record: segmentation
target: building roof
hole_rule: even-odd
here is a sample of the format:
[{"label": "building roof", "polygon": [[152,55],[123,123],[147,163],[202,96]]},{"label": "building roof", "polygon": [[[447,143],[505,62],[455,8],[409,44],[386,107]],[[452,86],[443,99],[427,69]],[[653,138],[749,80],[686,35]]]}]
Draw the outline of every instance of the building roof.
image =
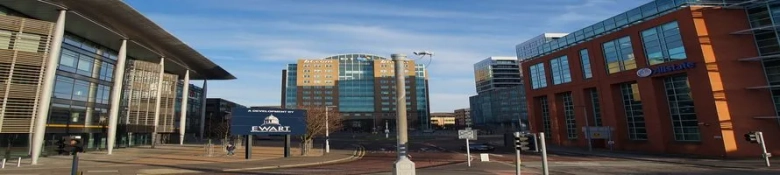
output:
[{"label": "building roof", "polygon": [[57,9],[67,9],[65,28],[67,32],[72,33],[101,45],[115,50],[119,50],[121,39],[128,39],[127,52],[129,57],[139,60],[158,62],[160,57],[166,57],[165,71],[183,76],[188,68],[191,72],[190,78],[196,80],[200,79],[219,80],[237,79],[234,76],[153,22],[125,3],[119,0],[0,0],[0,4],[31,17],[41,20],[55,22],[58,15]]}]

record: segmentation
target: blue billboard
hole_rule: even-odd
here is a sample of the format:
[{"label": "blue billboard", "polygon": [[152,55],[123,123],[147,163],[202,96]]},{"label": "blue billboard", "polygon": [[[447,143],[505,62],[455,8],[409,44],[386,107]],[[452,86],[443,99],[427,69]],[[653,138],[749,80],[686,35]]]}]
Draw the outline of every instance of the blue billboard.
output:
[{"label": "blue billboard", "polygon": [[278,109],[274,108],[236,108],[232,110],[231,133],[235,135],[284,135],[288,134],[293,135],[304,135],[307,129],[306,118],[306,111],[304,110]]}]

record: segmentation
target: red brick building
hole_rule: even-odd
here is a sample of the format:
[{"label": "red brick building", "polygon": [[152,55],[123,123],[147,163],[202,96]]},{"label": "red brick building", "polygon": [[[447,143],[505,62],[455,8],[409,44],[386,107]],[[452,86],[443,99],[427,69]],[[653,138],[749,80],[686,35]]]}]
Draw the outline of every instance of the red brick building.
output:
[{"label": "red brick building", "polygon": [[[573,33],[567,43],[568,36],[557,40],[559,46],[548,51],[521,64],[525,80],[531,127],[533,132],[546,132],[548,144],[568,146],[587,147],[587,140],[583,128],[586,124],[586,117],[590,126],[601,126],[613,128],[604,139],[592,139],[594,148],[607,148],[609,137],[614,141],[613,149],[646,152],[691,154],[716,157],[758,157],[762,153],[759,145],[745,141],[743,135],[750,131],[760,131],[764,133],[768,148],[771,153],[780,154],[780,128],[777,120],[767,116],[777,116],[770,91],[762,86],[767,86],[767,79],[761,62],[742,61],[760,56],[753,35],[733,33],[751,28],[745,9],[727,9],[715,7],[683,6],[662,10],[659,4],[658,14],[639,20],[632,18],[633,10],[610,19],[606,22]],[[602,32],[600,36],[596,30],[601,24],[608,31],[610,27],[614,27],[611,32]]]}]

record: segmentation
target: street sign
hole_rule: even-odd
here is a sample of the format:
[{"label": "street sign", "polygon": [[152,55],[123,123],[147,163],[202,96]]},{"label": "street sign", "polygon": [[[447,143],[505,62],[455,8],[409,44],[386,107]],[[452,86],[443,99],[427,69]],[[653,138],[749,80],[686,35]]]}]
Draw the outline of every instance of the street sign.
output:
[{"label": "street sign", "polygon": [[230,129],[232,134],[239,135],[262,135],[279,134],[302,135],[307,131],[306,119],[306,110],[277,109],[273,108],[235,108],[232,112],[233,117],[232,117]]},{"label": "street sign", "polygon": [[[609,127],[600,127],[590,126],[592,127],[583,127],[582,130],[584,133],[590,133],[590,137],[593,139],[608,139],[609,135],[610,137],[611,128]],[[589,128],[590,131],[588,132],[587,129]]]},{"label": "street sign", "polygon": [[518,132],[515,137],[515,147],[517,150],[521,150],[525,151],[527,150],[531,150],[531,140],[528,136],[530,135],[526,134],[521,134]]},{"label": "street sign", "polygon": [[477,138],[477,132],[478,131],[469,129],[466,129],[462,130],[458,130],[458,137],[459,139],[463,139],[476,140]]}]

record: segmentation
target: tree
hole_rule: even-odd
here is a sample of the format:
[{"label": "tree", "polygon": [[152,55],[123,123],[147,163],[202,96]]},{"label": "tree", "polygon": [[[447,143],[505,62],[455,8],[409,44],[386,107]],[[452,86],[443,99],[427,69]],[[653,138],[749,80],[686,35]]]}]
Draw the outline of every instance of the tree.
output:
[{"label": "tree", "polygon": [[[301,136],[302,144],[302,155],[307,155],[309,151],[313,146],[312,140],[316,137],[320,136],[324,136],[326,132],[326,128],[325,124],[328,123],[328,131],[331,133],[338,130],[342,129],[342,119],[340,113],[337,108],[328,108],[327,114],[325,106],[302,106],[297,108],[299,109],[306,110],[306,115],[307,129],[304,135]],[[326,122],[326,113],[328,119]]]}]

